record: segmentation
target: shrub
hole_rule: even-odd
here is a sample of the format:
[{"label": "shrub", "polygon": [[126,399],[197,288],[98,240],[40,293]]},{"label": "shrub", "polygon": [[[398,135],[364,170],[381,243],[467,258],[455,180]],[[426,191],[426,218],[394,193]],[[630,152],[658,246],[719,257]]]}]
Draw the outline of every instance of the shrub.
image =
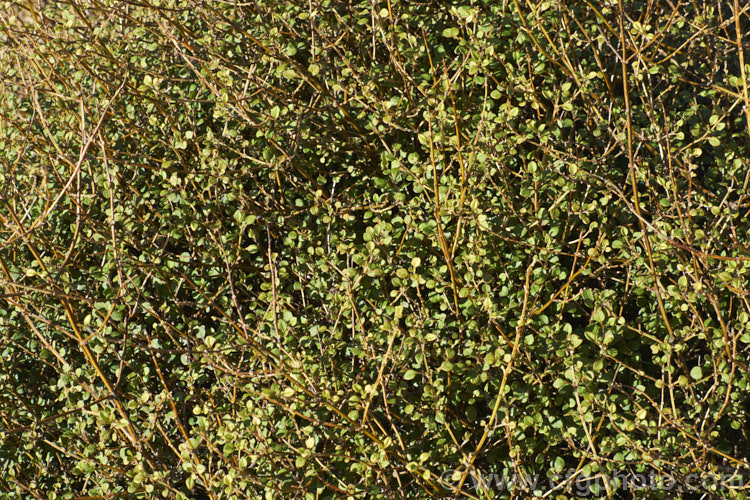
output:
[{"label": "shrub", "polygon": [[[653,473],[687,487],[689,474],[748,473],[749,197],[747,11],[730,2],[474,2],[262,1],[249,2],[72,0],[67,2],[4,2],[0,22],[0,106],[2,326],[0,489],[5,497],[270,498],[576,497],[575,478]],[[665,485],[635,492],[630,482],[586,490],[591,497],[612,498],[683,495]],[[537,485],[482,483],[477,478],[541,474]],[[701,483],[696,492],[722,498],[744,498],[741,490]],[[556,489],[547,478],[561,474],[569,478]]]}]

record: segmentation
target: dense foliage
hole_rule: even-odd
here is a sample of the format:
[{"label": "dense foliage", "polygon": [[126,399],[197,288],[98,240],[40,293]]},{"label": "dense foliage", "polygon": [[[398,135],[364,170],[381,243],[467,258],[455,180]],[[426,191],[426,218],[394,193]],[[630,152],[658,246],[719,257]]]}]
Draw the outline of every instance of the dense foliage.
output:
[{"label": "dense foliage", "polygon": [[[0,1],[0,488],[3,498],[475,498],[576,497],[572,478],[558,486],[502,488],[476,479],[493,474],[598,474],[655,472],[682,485],[687,474],[749,471],[750,246],[749,13],[743,2],[467,0],[464,4],[423,0],[256,0],[244,3],[207,0]],[[683,494],[658,487],[636,492],[615,484],[587,492],[594,498],[746,498],[737,488]]]}]

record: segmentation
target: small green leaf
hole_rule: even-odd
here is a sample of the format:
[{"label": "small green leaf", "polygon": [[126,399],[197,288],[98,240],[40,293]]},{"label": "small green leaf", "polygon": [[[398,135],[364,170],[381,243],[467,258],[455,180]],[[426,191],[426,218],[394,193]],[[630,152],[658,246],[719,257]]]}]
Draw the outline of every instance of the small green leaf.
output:
[{"label": "small green leaf", "polygon": [[594,321],[598,322],[600,323],[605,321],[606,317],[605,313],[600,309],[599,309],[594,312],[593,317]]},{"label": "small green leaf", "polygon": [[443,371],[449,372],[452,370],[453,366],[453,364],[452,363],[448,361],[444,361],[441,365],[439,369]]},{"label": "small green leaf", "polygon": [[443,30],[443,36],[447,37],[448,38],[453,38],[457,37],[460,31],[458,27],[451,27],[453,28],[448,28]]}]

